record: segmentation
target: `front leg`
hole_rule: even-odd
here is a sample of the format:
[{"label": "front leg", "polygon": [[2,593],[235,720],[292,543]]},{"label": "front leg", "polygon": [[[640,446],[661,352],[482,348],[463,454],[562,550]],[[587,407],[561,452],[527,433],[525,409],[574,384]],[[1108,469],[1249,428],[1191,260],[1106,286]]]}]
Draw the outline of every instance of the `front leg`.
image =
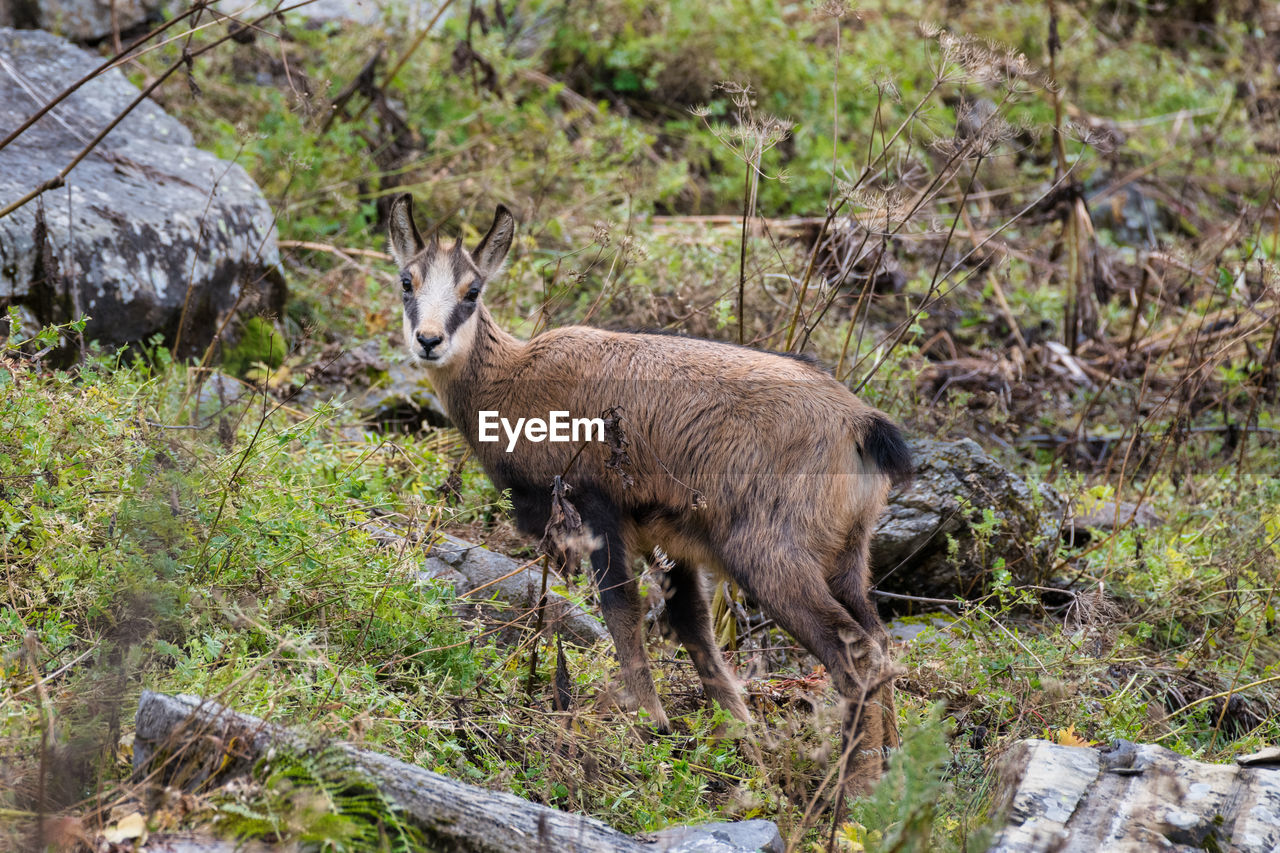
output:
[{"label": "front leg", "polygon": [[741,687],[726,665],[714,636],[710,612],[700,576],[695,568],[687,563],[675,561],[666,574],[667,590],[665,617],[668,624],[685,648],[703,684],[707,702],[716,702],[738,720],[749,721],[750,716],[742,697]]},{"label": "front leg", "polygon": [[648,712],[655,728],[662,733],[670,732],[669,721],[657,695],[645,647],[645,631],[644,614],[637,581],[630,569],[628,557],[621,535],[618,511],[606,496],[593,492],[584,492],[573,500],[580,513],[583,524],[595,547],[591,554],[592,576],[597,588],[603,616],[614,642],[621,669],[621,680],[629,699]]},{"label": "front leg", "polygon": [[509,489],[512,511],[517,529],[528,536],[539,538],[543,536],[550,517],[551,495],[551,488],[549,484],[546,488],[534,488],[526,485],[518,486],[499,486],[500,491]]}]

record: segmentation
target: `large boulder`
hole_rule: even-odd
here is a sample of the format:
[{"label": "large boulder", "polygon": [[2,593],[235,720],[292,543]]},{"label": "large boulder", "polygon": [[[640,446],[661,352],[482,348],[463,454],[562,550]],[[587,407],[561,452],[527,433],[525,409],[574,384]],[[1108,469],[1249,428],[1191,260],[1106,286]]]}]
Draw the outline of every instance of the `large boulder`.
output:
[{"label": "large boulder", "polygon": [[[150,19],[159,18],[160,0],[113,0],[78,0],[0,0],[0,26],[48,30],[77,41],[94,42],[112,35],[116,30],[127,31]],[[115,18],[113,22],[113,4]]]},{"label": "large boulder", "polygon": [[916,472],[911,485],[893,491],[872,540],[872,571],[876,587],[881,591],[919,596],[946,598],[982,594],[1001,560],[1016,583],[1043,583],[1060,542],[1064,503],[1056,491],[1042,484],[1033,484],[1002,466],[972,440],[946,441],[920,439],[909,442]]},{"label": "large boulder", "polygon": [[[88,314],[87,336],[113,345],[143,340],[158,332],[174,337],[185,308],[184,354],[201,351],[230,310],[280,312],[285,295],[272,213],[261,192],[241,167],[194,147],[191,132],[152,102],[144,100],[67,177],[67,186],[47,192],[0,220],[0,304],[19,304],[29,322],[44,325]],[[0,204],[8,204],[52,177],[139,94],[117,69],[91,81],[0,151]],[[45,32],[0,29],[0,73],[15,78],[0,88],[0,128],[15,128],[51,97],[96,67],[101,59]]]},{"label": "large boulder", "polygon": [[[0,26],[45,30],[82,43],[96,43],[111,37],[116,30],[133,35],[144,24],[180,14],[191,8],[194,0],[114,0],[114,22],[112,15],[113,0],[0,0]],[[314,0],[285,16],[293,22],[320,21],[347,22],[364,26],[374,26],[390,15],[410,13],[429,17],[435,8],[425,0]],[[250,3],[245,0],[215,0],[210,5],[220,14],[234,17],[245,22],[270,14],[277,4],[271,0]],[[293,6],[297,0],[292,0],[284,6]],[[208,21],[208,12],[200,20]]]}]

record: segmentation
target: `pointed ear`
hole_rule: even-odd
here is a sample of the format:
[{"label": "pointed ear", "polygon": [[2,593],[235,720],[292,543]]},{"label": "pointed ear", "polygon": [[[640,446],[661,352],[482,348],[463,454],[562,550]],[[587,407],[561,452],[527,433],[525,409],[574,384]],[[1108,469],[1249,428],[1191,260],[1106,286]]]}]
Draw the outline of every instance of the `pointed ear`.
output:
[{"label": "pointed ear", "polygon": [[500,269],[513,241],[516,220],[508,209],[500,203],[497,207],[491,228],[477,246],[472,254],[477,266],[486,280],[492,278]]},{"label": "pointed ear", "polygon": [[424,242],[413,219],[412,196],[406,192],[395,198],[390,207],[388,217],[389,249],[397,264],[403,268],[424,248]]}]

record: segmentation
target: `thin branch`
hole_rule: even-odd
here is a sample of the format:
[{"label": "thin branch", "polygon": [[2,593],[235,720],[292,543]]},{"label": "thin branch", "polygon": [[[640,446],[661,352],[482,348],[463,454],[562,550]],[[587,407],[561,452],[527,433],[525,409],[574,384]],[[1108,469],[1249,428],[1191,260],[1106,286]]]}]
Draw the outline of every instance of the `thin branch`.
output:
[{"label": "thin branch", "polygon": [[119,63],[133,50],[191,15],[196,10],[194,6],[185,12],[153,30],[136,40],[127,48],[108,59],[73,83],[41,107],[0,141],[0,149],[4,148],[29,128],[52,109],[84,85]]},{"label": "thin branch", "polygon": [[[188,62],[211,50],[233,37],[230,33],[207,45],[178,59],[155,80],[150,84],[121,112],[110,122],[65,166],[53,177],[45,181],[17,200],[0,209],[0,218],[4,217],[48,191],[63,186],[67,175],[97,147],[113,129],[179,68],[185,67]],[[278,8],[254,20],[254,25],[269,18],[316,2],[316,0],[299,0],[301,1],[283,9]]]}]

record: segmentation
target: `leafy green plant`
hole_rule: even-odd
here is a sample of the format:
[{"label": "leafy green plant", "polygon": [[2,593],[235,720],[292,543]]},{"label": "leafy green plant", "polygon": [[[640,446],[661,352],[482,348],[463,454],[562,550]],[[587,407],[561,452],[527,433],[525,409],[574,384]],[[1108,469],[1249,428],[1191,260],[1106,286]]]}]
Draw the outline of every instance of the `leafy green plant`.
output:
[{"label": "leafy green plant", "polygon": [[[868,853],[929,850],[985,850],[991,833],[980,818],[960,820],[951,815],[958,794],[950,778],[959,774],[973,774],[975,768],[953,758],[948,724],[943,707],[935,706],[922,714],[909,716],[901,747],[891,754],[886,773],[868,795],[855,801],[849,813],[850,820],[833,831],[833,838],[842,843],[838,849],[864,850]],[[976,767],[978,780],[964,779],[969,784],[982,779],[981,763]]]},{"label": "leafy green plant", "polygon": [[406,819],[401,810],[386,798],[372,781],[353,768],[341,750],[329,749],[316,752],[279,751],[258,761],[252,772],[256,785],[238,787],[234,793],[225,791],[213,798],[214,827],[238,840],[259,839],[278,844],[293,844],[306,851],[411,853],[430,849],[421,831]]}]

